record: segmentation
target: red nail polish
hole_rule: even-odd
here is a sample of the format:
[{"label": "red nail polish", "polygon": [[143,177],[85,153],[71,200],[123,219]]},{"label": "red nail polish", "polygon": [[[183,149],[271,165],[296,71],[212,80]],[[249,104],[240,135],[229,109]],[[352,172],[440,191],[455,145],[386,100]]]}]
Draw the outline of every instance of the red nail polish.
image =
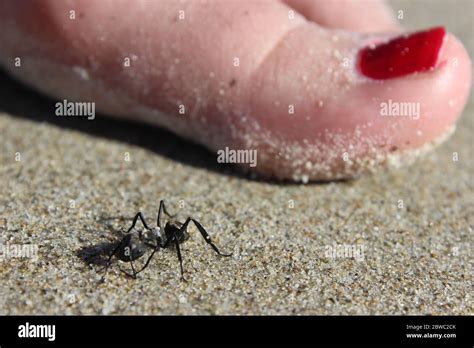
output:
[{"label": "red nail polish", "polygon": [[432,29],[398,37],[393,39],[386,43],[380,44],[373,47],[366,47],[359,52],[358,63],[360,72],[367,77],[380,80],[394,78],[435,68],[446,31],[444,27],[438,27]]}]

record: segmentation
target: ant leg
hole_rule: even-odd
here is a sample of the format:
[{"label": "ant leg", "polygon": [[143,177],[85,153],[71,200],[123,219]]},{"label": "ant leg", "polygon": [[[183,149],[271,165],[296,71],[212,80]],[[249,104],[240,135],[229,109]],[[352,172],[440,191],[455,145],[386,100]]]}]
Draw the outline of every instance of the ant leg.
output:
[{"label": "ant leg", "polygon": [[121,242],[119,242],[116,247],[110,255],[107,261],[107,264],[106,264],[103,277],[102,277],[100,282],[102,283],[105,279],[105,277],[110,266],[112,257],[116,254],[121,244]]},{"label": "ant leg", "polygon": [[181,279],[186,282],[187,281],[184,277],[183,262],[180,249],[178,240],[175,232],[173,237],[175,244],[175,246],[177,251],[178,259],[180,263]]},{"label": "ant leg", "polygon": [[165,214],[172,218],[173,216],[174,218],[175,214],[170,214],[167,210],[165,205],[164,200],[162,200],[163,204],[163,210]]},{"label": "ant leg", "polygon": [[[179,239],[178,241],[177,235],[175,231],[173,231],[173,236],[169,238],[166,242],[166,243],[161,247],[166,248],[168,247],[170,243],[174,241],[177,253],[178,259],[180,263],[181,278],[183,281],[187,281],[184,277],[183,261],[179,244]],[[190,218],[188,218],[184,224],[183,224],[178,232],[178,233],[182,234],[186,229],[188,224],[189,224]]]},{"label": "ant leg", "polygon": [[161,228],[159,229],[162,229],[161,220],[161,215],[163,211],[168,217],[174,217],[174,215],[172,215],[167,211],[164,200],[160,200],[159,210],[158,213],[157,222],[157,226]]},{"label": "ant leg", "polygon": [[164,200],[160,200],[159,210],[158,212],[157,221],[157,225],[162,231],[161,215],[164,210]]},{"label": "ant leg", "polygon": [[227,257],[232,256],[232,253],[228,254],[224,254],[219,251],[217,247],[212,241],[209,235],[202,225],[197,221],[196,220],[191,218],[191,219],[194,223],[198,229],[202,236],[208,244],[210,244],[216,253],[222,256],[226,256]]},{"label": "ant leg", "polygon": [[[173,236],[171,236],[161,247],[163,248],[167,248],[171,242],[174,242],[176,248],[178,259],[180,263],[181,278],[183,281],[187,281],[184,277],[183,261],[179,244],[179,241],[178,236],[174,230],[173,232]],[[188,217],[184,224],[181,226],[178,232],[180,236],[186,230],[188,225],[191,220],[192,219]]]},{"label": "ant leg", "polygon": [[119,267],[120,271],[121,271],[127,275],[133,278],[133,279],[137,279],[136,275],[137,273],[134,267],[133,262],[131,256],[132,255],[129,255],[129,259],[133,274],[131,274],[128,272],[120,268],[120,265]]},{"label": "ant leg", "polygon": [[138,212],[134,218],[131,226],[128,230],[127,233],[129,233],[135,226],[137,222],[137,221],[139,217],[143,224],[146,229],[150,230],[150,229],[146,223],[143,214],[140,212]]},{"label": "ant leg", "polygon": [[124,270],[119,266],[118,265],[119,270],[124,273],[128,276],[134,279],[136,279],[136,276],[135,275],[128,272]]},{"label": "ant leg", "polygon": [[157,250],[158,252],[158,248],[155,248],[152,253],[147,260],[145,264],[140,270],[135,273],[138,274],[141,272],[147,267],[155,253],[156,253]]},{"label": "ant leg", "polygon": [[130,256],[130,262],[133,273],[133,277],[134,279],[138,278],[136,276],[137,273],[134,267],[133,262],[131,258],[131,254]]},{"label": "ant leg", "polygon": [[161,217],[161,215],[163,208],[164,201],[162,199],[160,202],[158,214],[157,219],[157,225],[160,229],[161,230],[162,230]]}]

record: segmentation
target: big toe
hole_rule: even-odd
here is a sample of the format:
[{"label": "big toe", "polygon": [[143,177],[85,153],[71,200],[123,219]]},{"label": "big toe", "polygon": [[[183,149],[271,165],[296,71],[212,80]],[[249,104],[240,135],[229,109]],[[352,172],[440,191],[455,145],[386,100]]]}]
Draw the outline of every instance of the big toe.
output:
[{"label": "big toe", "polygon": [[370,36],[344,32],[329,31],[307,24],[288,34],[267,59],[254,77],[249,99],[256,124],[243,127],[244,147],[256,147],[260,149],[259,159],[263,172],[270,172],[275,176],[307,179],[328,179],[352,177],[368,171],[372,172],[383,167],[408,163],[446,138],[453,131],[455,122],[461,113],[469,95],[471,70],[470,60],[462,44],[453,36],[445,33],[442,28],[393,39],[393,34],[389,36]]}]

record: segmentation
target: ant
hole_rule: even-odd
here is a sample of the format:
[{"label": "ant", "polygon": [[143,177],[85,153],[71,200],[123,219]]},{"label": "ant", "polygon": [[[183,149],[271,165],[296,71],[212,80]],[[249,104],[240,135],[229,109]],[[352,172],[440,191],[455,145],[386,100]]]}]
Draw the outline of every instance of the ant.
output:
[{"label": "ant", "polygon": [[[181,276],[182,281],[187,281],[184,277],[183,262],[179,245],[189,238],[187,228],[190,221],[194,223],[205,240],[213,249],[218,255],[226,257],[232,256],[232,253],[228,254],[221,253],[217,247],[212,241],[209,235],[201,224],[191,217],[188,217],[184,223],[178,221],[173,219],[175,215],[168,214],[164,201],[161,199],[157,219],[157,227],[150,228],[147,224],[142,213],[138,212],[134,218],[131,226],[126,233],[126,234],[114,250],[109,256],[101,282],[103,282],[114,255],[121,261],[130,262],[132,274],[124,270],[119,267],[121,271],[136,280],[138,274],[144,270],[149,264],[154,254],[162,248],[165,249],[173,245],[175,246],[180,264]],[[142,268],[136,272],[133,261],[141,257],[145,254],[147,249],[152,249],[153,251]],[[140,230],[137,234],[130,233],[137,223],[139,218],[146,230],[144,231]],[[162,225],[162,213],[166,214],[170,218],[163,229]]]}]

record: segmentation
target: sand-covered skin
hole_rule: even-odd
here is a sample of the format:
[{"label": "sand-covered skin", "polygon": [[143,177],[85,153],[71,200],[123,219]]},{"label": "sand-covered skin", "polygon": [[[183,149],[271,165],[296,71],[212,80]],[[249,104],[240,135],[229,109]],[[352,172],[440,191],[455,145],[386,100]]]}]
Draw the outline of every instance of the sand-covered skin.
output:
[{"label": "sand-covered skin", "polygon": [[[474,104],[471,98],[454,135],[442,145],[410,167],[346,182],[300,185],[286,185],[246,179],[229,167],[223,169],[215,162],[215,155],[161,130],[125,123],[97,115],[93,122],[85,119],[63,120],[54,116],[54,101],[44,99],[0,74],[0,245],[34,244],[38,246],[38,260],[12,258],[0,261],[0,314],[436,314],[474,314],[472,294],[472,255],[474,230],[473,159]],[[191,237],[182,247],[187,283],[180,281],[178,260],[172,249],[160,252],[136,281],[128,278],[113,264],[104,284],[97,285],[102,275],[99,254],[110,250],[110,243],[118,241],[130,224],[134,214],[141,209],[151,225],[155,222],[159,199],[166,199],[170,212],[177,212],[183,221],[190,213],[205,226],[222,251],[234,253],[232,258],[219,258],[204,242],[193,225],[189,229]],[[335,245],[348,245],[364,249],[362,258],[327,257],[327,248]],[[416,12],[417,27],[433,23],[423,21],[423,11],[411,12],[414,5],[402,1],[397,3],[409,19]],[[464,38],[472,55],[472,32],[461,29],[455,33]],[[450,21],[440,10],[438,21]],[[14,161],[18,151],[22,161]],[[458,161],[453,161],[453,153],[457,153]],[[131,161],[124,161],[128,152]]]}]

